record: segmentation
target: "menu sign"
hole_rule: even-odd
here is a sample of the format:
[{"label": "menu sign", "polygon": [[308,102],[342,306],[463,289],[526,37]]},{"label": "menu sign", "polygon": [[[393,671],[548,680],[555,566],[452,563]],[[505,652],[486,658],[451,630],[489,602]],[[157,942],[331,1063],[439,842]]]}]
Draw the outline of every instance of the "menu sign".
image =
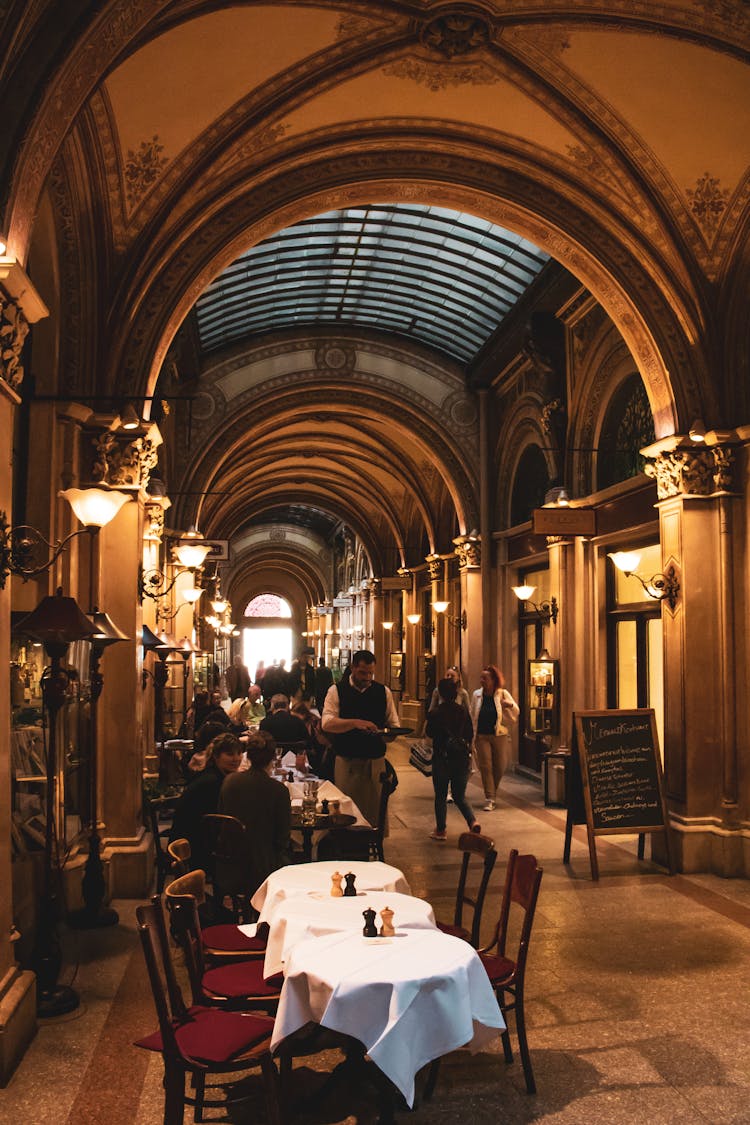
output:
[{"label": "menu sign", "polygon": [[586,822],[593,879],[599,878],[594,839],[597,835],[627,833],[640,835],[638,856],[643,859],[643,833],[663,832],[669,856],[668,818],[663,792],[661,766],[654,712],[649,709],[585,712],[574,714],[572,781],[568,810],[565,861],[569,858],[570,835],[574,823]]}]

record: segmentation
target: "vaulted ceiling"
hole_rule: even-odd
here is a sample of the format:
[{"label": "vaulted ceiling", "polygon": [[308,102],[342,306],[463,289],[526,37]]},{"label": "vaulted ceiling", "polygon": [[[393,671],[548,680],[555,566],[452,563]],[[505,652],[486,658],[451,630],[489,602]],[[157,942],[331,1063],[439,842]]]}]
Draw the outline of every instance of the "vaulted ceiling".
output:
[{"label": "vaulted ceiling", "polygon": [[68,4],[7,5],[0,10],[0,168],[4,167],[1,229],[51,307],[50,325],[35,337],[38,386],[77,395],[190,393],[193,413],[173,442],[170,485],[186,518],[199,506],[207,530],[232,536],[278,521],[326,536],[342,521],[357,527],[382,564],[448,544],[452,534],[478,518],[477,406],[464,378],[477,353],[498,342],[511,303],[548,258],[562,264],[594,294],[617,324],[644,379],[659,437],[700,415],[716,424],[749,397],[746,359],[735,343],[746,311],[736,299],[721,301],[724,287],[747,291],[750,183],[750,14],[745,3],[560,0],[429,5],[417,0],[217,3],[204,0],[77,0]]}]

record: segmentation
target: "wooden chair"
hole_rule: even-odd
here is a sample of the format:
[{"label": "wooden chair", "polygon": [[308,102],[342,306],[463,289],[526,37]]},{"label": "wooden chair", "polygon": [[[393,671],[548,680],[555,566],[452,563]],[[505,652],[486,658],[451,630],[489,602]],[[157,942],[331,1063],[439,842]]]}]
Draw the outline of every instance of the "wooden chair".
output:
[{"label": "wooden chair", "polygon": [[[244,934],[236,923],[228,923],[202,927],[201,934],[204,957],[211,963],[224,962],[230,959],[241,959],[264,956],[267,942],[267,926],[263,925],[261,934],[251,937]],[[164,893],[166,907],[171,916],[175,904],[189,906],[192,899],[200,912],[200,907],[205,901],[205,873],[198,868],[174,880],[167,886]]]},{"label": "wooden chair", "polygon": [[[537,1092],[527,1042],[524,1003],[525,974],[529,943],[543,870],[533,855],[519,855],[515,848],[510,853],[499,919],[491,943],[478,951],[496,994],[504,1017],[512,1009],[515,1013],[517,1034],[527,1091],[531,1094]],[[518,951],[514,960],[507,956],[508,927],[511,914],[522,914]],[[506,1063],[511,1063],[513,1058],[508,1029],[501,1033]],[[506,1002],[506,993],[510,994],[511,1000]]]},{"label": "wooden chair", "polygon": [[356,825],[343,829],[332,829],[318,847],[318,858],[329,858],[355,860],[379,860],[384,863],[384,841],[388,804],[390,797],[396,786],[388,773],[384,771],[380,776],[381,789],[377,822],[375,826]]},{"label": "wooden chair", "polygon": [[[138,928],[159,1023],[159,1030],[137,1041],[135,1046],[162,1054],[165,1071],[164,1082],[165,1092],[164,1125],[183,1125],[185,1104],[194,1106],[194,1122],[202,1122],[205,1107],[226,1107],[226,1100],[206,1100],[206,1077],[210,1075],[228,1075],[260,1067],[263,1079],[268,1119],[271,1125],[282,1125],[279,1103],[278,1075],[270,1051],[274,1020],[268,1016],[223,1011],[215,1007],[185,1006],[170,957],[161,905],[153,903],[136,909]],[[185,1093],[185,1075],[192,1077],[194,1097]],[[229,1080],[215,1084],[232,1092]]]},{"label": "wooden chair", "polygon": [[[477,833],[465,832],[459,836],[458,848],[463,854],[457,890],[453,923],[437,922],[438,928],[443,932],[470,942],[474,948],[479,948],[481,918],[488,885],[497,857],[493,840]],[[467,890],[471,861],[475,856],[482,861],[481,875],[474,891]],[[465,907],[470,907],[473,912],[470,930],[463,925],[463,913]]]},{"label": "wooden chair", "polygon": [[276,1010],[283,981],[283,974],[279,973],[265,980],[263,976],[263,959],[257,956],[210,967],[206,966],[200,920],[195,896],[189,895],[167,896],[170,912],[173,933],[184,954],[186,967],[191,986],[193,1004],[201,1006],[219,1006],[229,1010],[253,1009]]},{"label": "wooden chair", "polygon": [[157,805],[144,796],[144,811],[153,837],[155,852],[156,893],[161,893],[167,876],[171,870],[171,860],[167,852],[165,845],[171,827],[160,825]]},{"label": "wooden chair", "polygon": [[243,889],[247,883],[245,826],[236,817],[215,813],[202,816],[202,829],[205,835],[205,852],[210,858],[213,875],[213,885],[214,899],[221,905],[226,897],[231,898],[233,921],[251,921],[251,909],[247,892]]},{"label": "wooden chair", "polygon": [[191,850],[191,846],[188,840],[184,838],[180,838],[169,842],[167,846],[167,853],[171,861],[171,872],[178,876],[182,876],[190,871]]}]

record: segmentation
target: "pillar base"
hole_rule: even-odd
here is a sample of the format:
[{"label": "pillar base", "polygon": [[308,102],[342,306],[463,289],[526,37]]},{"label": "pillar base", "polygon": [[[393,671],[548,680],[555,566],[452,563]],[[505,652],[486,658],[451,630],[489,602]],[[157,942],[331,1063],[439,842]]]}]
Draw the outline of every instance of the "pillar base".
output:
[{"label": "pillar base", "polygon": [[728,878],[750,877],[750,826],[745,825],[729,828],[712,820],[683,818],[671,816],[671,841],[675,857],[676,870],[686,874],[695,873],[709,873]]},{"label": "pillar base", "polygon": [[154,877],[155,863],[153,837],[141,828],[139,835],[130,840],[107,841],[104,853],[109,861],[109,875],[108,882],[110,898],[136,898],[143,899],[151,893]]},{"label": "pillar base", "polygon": [[5,1086],[29,1044],[35,1036],[37,1028],[37,1012],[36,980],[33,973],[12,967],[0,987],[0,1085]]}]

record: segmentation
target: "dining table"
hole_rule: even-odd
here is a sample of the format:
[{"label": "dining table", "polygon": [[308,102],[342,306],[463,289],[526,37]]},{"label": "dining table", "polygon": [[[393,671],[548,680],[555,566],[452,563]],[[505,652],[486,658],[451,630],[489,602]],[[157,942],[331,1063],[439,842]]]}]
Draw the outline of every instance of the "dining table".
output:
[{"label": "dining table", "polygon": [[283,972],[292,949],[305,938],[337,933],[362,934],[364,927],[364,910],[374,910],[378,927],[385,920],[380,917],[385,909],[393,912],[391,924],[399,930],[436,930],[435,916],[430,903],[414,896],[391,891],[362,890],[352,897],[333,897],[330,891],[297,895],[278,902],[271,913],[264,965],[264,978]]},{"label": "dining table", "polygon": [[272,1038],[272,1051],[280,1048],[286,1038],[311,1023],[358,1041],[371,1061],[400,1092],[410,1107],[414,1104],[416,1074],[425,1065],[463,1046],[475,1053],[495,1039],[506,1026],[486,971],[471,944],[431,928],[405,928],[394,916],[395,936],[364,937],[362,933],[350,930],[307,937],[290,946],[284,965],[284,978]]},{"label": "dining table", "polygon": [[304,864],[287,865],[271,873],[252,896],[251,905],[259,914],[258,923],[270,923],[274,910],[278,903],[290,898],[318,893],[330,897],[333,873],[353,874],[356,891],[388,891],[410,895],[410,887],[402,872],[398,868],[382,862],[325,860]]}]

